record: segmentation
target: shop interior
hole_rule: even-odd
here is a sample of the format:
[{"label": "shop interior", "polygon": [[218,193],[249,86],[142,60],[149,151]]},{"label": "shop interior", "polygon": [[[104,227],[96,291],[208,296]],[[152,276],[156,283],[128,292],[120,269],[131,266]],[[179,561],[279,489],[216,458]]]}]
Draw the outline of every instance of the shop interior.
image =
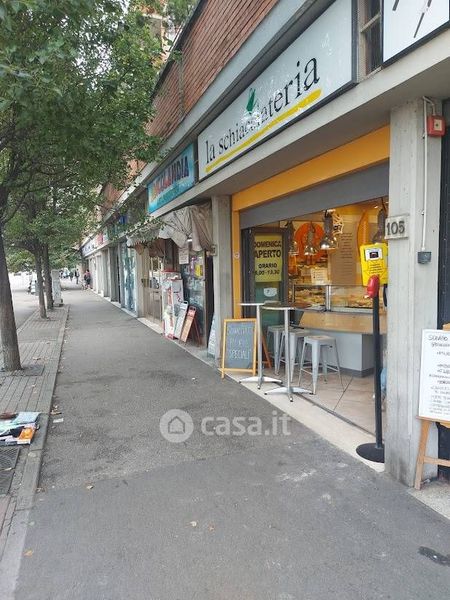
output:
[{"label": "shop interior", "polygon": [[[369,432],[374,433],[373,367],[374,362],[372,327],[372,300],[366,296],[366,287],[362,285],[360,247],[367,244],[384,243],[385,220],[388,213],[388,197],[383,197],[359,203],[302,215],[292,219],[263,225],[252,229],[254,248],[258,247],[257,240],[282,234],[284,250],[282,276],[275,275],[272,282],[266,270],[259,278],[256,263],[254,281],[249,285],[253,287],[253,299],[257,301],[277,300],[295,306],[291,322],[292,330],[302,330],[291,351],[295,356],[293,371],[293,383],[298,384],[303,341],[307,335],[331,337],[335,341],[338,361],[332,348],[320,355],[319,374],[316,385],[316,393],[304,396],[312,402]],[[283,355],[279,360],[280,340],[276,333],[276,323],[270,321],[271,315],[263,316],[263,329],[271,360],[271,368],[266,368],[266,373],[276,375],[278,361],[281,377],[284,369]],[[380,320],[383,354],[382,387],[385,391],[386,363],[385,359],[386,337],[387,285],[380,289]],[[307,362],[311,362],[312,345],[305,348],[305,371],[302,371],[301,386],[312,391],[313,381]],[[323,362],[328,363],[327,381],[323,372]],[[339,361],[340,372],[331,372]]]}]

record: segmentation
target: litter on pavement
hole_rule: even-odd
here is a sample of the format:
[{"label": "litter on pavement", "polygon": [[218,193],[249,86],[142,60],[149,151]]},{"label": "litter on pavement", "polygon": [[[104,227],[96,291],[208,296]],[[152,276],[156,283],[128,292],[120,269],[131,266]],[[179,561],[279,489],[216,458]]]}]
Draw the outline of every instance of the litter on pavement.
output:
[{"label": "litter on pavement", "polygon": [[39,425],[38,420],[40,412],[20,412],[18,413],[7,413],[0,415],[0,446],[6,446],[30,444]]}]

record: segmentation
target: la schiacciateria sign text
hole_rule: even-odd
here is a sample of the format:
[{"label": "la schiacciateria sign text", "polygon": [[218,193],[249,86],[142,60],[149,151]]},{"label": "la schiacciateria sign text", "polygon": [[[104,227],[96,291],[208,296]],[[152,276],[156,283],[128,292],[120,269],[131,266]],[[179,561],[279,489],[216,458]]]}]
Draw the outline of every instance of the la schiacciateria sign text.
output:
[{"label": "la schiacciateria sign text", "polygon": [[199,179],[207,176],[292,121],[302,116],[353,83],[353,49],[352,0],[336,0],[333,4],[315,21],[270,65],[252,83],[228,108],[200,134],[198,141],[199,167]]}]

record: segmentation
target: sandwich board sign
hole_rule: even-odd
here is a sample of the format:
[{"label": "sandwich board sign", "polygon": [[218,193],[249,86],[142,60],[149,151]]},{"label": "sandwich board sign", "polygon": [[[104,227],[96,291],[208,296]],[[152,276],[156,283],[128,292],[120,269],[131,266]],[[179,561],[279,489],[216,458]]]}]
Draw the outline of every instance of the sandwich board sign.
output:
[{"label": "sandwich board sign", "polygon": [[250,372],[255,376],[256,368],[256,319],[250,318],[242,319],[225,319],[223,329],[222,356],[222,361],[221,370],[223,379],[226,371],[233,372]]}]

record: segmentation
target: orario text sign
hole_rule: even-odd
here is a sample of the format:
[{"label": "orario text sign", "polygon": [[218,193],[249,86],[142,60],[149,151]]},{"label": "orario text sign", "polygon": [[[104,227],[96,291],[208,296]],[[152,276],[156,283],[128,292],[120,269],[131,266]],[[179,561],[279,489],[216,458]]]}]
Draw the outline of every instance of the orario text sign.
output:
[{"label": "orario text sign", "polygon": [[260,75],[215,121],[201,133],[198,139],[199,179],[204,178],[287,124],[313,109],[320,103],[352,82],[352,0],[337,0],[320,16],[268,67]]}]

